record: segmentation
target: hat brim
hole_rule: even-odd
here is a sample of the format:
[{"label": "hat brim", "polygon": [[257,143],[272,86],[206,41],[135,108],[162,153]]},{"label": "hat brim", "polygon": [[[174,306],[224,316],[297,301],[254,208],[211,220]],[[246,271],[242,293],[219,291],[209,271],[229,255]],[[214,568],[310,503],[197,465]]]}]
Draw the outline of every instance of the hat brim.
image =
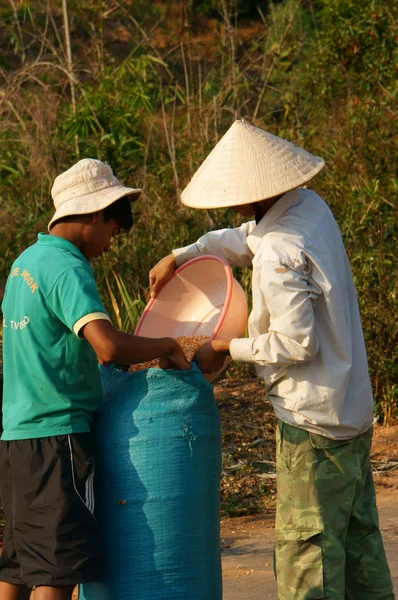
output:
[{"label": "hat brim", "polygon": [[216,208],[226,208],[254,203],[281,195],[305,184],[317,175],[325,165],[325,161],[292,143],[242,120],[237,120],[219,141],[201,165],[181,194],[182,203],[193,208],[211,209]]},{"label": "hat brim", "polygon": [[63,203],[56,211],[48,225],[48,231],[50,231],[55,222],[60,219],[67,216],[90,214],[106,208],[121,198],[127,196],[132,203],[138,200],[142,192],[141,188],[131,188],[123,186],[113,186],[111,187],[71,199]]},{"label": "hat brim", "polygon": [[225,209],[263,201],[274,197],[282,195],[292,190],[305,185],[311,181],[325,166],[325,162],[321,162],[314,170],[308,178],[302,177],[295,182],[290,184],[285,188],[281,187],[260,197],[253,195],[252,197],[246,192],[240,197],[237,196],[233,198],[230,197],[226,199],[221,196],[212,202],[209,202],[200,198],[198,203],[196,197],[193,201],[188,197],[184,196],[184,191],[181,195],[181,203],[188,207],[207,210],[212,209],[223,208]]}]

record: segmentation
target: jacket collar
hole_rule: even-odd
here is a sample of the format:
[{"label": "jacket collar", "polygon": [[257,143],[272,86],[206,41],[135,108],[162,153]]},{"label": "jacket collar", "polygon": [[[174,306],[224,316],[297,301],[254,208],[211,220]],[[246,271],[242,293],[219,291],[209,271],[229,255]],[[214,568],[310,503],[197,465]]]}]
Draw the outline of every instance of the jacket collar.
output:
[{"label": "jacket collar", "polygon": [[247,244],[254,256],[261,242],[261,240],[266,234],[276,220],[290,208],[298,199],[301,189],[297,188],[290,191],[285,194],[270,208],[260,221],[254,228],[247,238]]}]

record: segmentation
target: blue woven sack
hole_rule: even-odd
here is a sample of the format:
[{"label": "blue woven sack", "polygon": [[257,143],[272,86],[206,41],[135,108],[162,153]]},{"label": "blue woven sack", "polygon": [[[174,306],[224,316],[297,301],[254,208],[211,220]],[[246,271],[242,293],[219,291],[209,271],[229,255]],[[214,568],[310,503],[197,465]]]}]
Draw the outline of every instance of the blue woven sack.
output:
[{"label": "blue woven sack", "polygon": [[203,377],[197,365],[189,371],[151,369],[129,374],[101,367],[101,374],[104,392],[104,402],[94,426],[98,450],[96,473],[98,484],[98,519],[106,565],[105,581],[98,583],[86,584],[80,587],[79,600],[222,600],[220,547],[219,502],[221,464],[221,441],[219,413],[214,400],[212,386]]}]

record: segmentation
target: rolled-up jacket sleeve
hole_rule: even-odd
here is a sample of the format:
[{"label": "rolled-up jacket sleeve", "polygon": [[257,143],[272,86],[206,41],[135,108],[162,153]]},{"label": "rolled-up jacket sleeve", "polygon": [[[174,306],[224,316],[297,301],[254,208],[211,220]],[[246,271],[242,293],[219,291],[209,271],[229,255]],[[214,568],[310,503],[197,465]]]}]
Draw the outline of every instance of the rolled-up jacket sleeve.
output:
[{"label": "rolled-up jacket sleeve", "polygon": [[284,367],[297,363],[309,362],[314,359],[318,351],[319,343],[315,325],[314,305],[319,293],[318,289],[310,282],[308,276],[309,266],[302,256],[289,264],[276,260],[262,262],[257,283],[260,287],[265,309],[269,311],[269,325],[268,332],[253,338],[233,339],[230,345],[230,352],[233,359],[241,361],[255,363],[265,366]]},{"label": "rolled-up jacket sleeve", "polygon": [[231,266],[242,267],[250,266],[253,256],[246,242],[248,236],[255,226],[255,221],[246,223],[237,228],[223,229],[207,233],[198,239],[196,243],[189,245],[185,247],[173,250],[173,256],[178,267],[191,259],[206,254],[212,254],[223,257]]}]

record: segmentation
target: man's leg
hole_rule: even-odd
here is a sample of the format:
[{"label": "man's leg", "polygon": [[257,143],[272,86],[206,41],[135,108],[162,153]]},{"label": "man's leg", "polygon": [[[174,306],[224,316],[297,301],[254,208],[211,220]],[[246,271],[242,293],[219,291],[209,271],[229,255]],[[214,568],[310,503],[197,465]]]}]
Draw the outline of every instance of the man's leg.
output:
[{"label": "man's leg", "polygon": [[0,581],[0,596],[1,600],[29,600],[31,592],[31,590],[25,586],[21,585],[15,585]]},{"label": "man's leg", "polygon": [[[348,441],[331,440],[279,422],[277,439],[278,501],[276,524],[276,568],[280,600],[309,600],[313,598],[324,598],[336,600],[360,598],[364,600],[390,600],[392,589],[376,519],[366,516],[375,504],[370,488],[369,456],[371,440],[371,431]],[[374,584],[368,574],[369,561],[376,561],[375,569],[380,569],[380,575],[375,575]],[[363,526],[358,528],[358,518]]]},{"label": "man's leg", "polygon": [[346,540],[346,600],[354,600],[359,597],[363,600],[372,600],[376,598],[382,600],[392,600],[394,597],[390,572],[387,561],[379,525],[376,497],[370,462],[371,432],[367,435],[359,437],[357,443],[365,446],[362,452],[358,452],[362,457],[362,470],[363,476],[362,481],[358,483],[358,489],[352,509]]},{"label": "man's leg", "polygon": [[29,600],[31,589],[21,584],[21,570],[15,547],[13,527],[14,520],[15,498],[15,493],[9,455],[9,449],[10,443],[5,441],[0,441],[0,502],[2,506],[6,520],[6,525],[3,534],[3,544],[0,559],[0,572],[2,579],[0,582],[0,600]]},{"label": "man's leg", "polygon": [[[18,504],[14,515],[13,534],[18,557],[21,563],[21,579],[25,584],[35,588],[34,600],[55,599],[70,600],[74,586],[101,578],[101,568],[96,521],[90,509],[92,498],[90,484],[93,478],[93,462],[91,452],[91,439],[88,433],[66,436],[56,436],[15,442],[12,447],[13,474],[21,491],[17,496]],[[5,576],[6,581],[15,581]]]},{"label": "man's leg", "polygon": [[35,588],[35,600],[71,600],[73,592],[75,586],[57,586],[53,587],[47,586],[40,586]]},{"label": "man's leg", "polygon": [[276,534],[275,557],[279,600],[308,600],[322,598],[341,600],[345,598],[345,539],[355,492],[355,483],[360,473],[357,459],[352,460],[352,449],[350,441],[337,441],[310,434],[305,431],[279,422],[277,440],[277,478],[278,500],[276,520]]}]

